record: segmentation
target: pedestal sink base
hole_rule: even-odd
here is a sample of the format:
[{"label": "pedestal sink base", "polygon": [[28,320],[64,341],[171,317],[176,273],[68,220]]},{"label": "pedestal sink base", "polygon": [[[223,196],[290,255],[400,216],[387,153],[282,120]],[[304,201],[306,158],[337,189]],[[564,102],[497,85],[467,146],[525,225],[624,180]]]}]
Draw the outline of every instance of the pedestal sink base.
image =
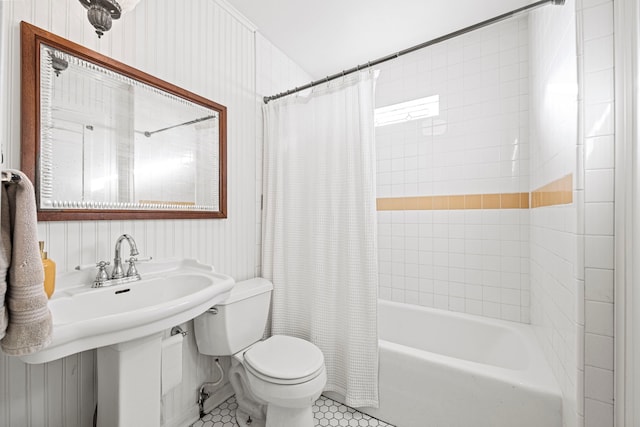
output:
[{"label": "pedestal sink base", "polygon": [[98,410],[97,427],[160,426],[161,382],[161,370],[162,332],[150,336],[97,349],[98,393]]}]

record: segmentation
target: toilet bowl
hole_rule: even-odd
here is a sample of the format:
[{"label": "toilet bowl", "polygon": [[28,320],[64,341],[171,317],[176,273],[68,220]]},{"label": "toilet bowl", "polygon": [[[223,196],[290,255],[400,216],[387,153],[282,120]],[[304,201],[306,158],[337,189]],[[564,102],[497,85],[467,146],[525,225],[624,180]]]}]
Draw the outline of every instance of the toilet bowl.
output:
[{"label": "toilet bowl", "polygon": [[326,371],[322,354],[316,346],[301,339],[285,336],[274,336],[234,355],[230,375],[232,387],[236,393],[239,409],[236,416],[238,424],[242,427],[247,426],[286,427],[284,426],[313,427],[312,405],[318,399],[326,382]]},{"label": "toilet bowl", "polygon": [[272,284],[264,279],[252,279],[235,284],[228,299],[213,310],[198,317],[194,320],[196,342],[201,353],[216,356],[232,356],[232,364],[229,374],[230,383],[235,392],[238,405],[236,420],[240,427],[313,427],[312,405],[319,397],[326,383],[326,371],[323,354],[313,343],[294,337],[278,335],[262,340],[268,314]]}]

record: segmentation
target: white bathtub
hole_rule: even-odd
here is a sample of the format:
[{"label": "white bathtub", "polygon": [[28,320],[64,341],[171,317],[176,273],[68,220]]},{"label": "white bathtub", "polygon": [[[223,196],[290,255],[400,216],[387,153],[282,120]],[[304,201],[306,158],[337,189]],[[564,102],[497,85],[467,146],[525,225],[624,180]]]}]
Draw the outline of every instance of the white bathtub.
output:
[{"label": "white bathtub", "polygon": [[[379,376],[380,408],[359,408],[362,412],[401,427],[562,427],[562,402],[559,388],[538,346],[532,328],[527,325],[380,300],[379,306],[380,361]],[[341,399],[332,393],[328,397]]]}]

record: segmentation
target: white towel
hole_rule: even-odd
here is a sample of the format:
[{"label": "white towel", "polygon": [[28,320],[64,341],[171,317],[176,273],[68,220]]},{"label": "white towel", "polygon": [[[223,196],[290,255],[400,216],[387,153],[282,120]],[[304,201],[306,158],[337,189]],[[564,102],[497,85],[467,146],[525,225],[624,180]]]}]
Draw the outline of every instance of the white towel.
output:
[{"label": "white towel", "polygon": [[163,340],[162,345],[162,366],[161,370],[162,374],[161,380],[162,396],[182,382],[182,349],[183,338],[182,334],[176,334],[167,339]]},{"label": "white towel", "polygon": [[51,314],[48,307],[48,300],[43,287],[44,272],[39,250],[37,230],[37,219],[34,189],[30,181],[21,171],[9,171],[22,177],[19,182],[0,186],[2,201],[0,227],[1,232],[0,247],[0,332],[2,349],[5,353],[16,356],[30,354],[47,346],[51,341],[53,331]]}]

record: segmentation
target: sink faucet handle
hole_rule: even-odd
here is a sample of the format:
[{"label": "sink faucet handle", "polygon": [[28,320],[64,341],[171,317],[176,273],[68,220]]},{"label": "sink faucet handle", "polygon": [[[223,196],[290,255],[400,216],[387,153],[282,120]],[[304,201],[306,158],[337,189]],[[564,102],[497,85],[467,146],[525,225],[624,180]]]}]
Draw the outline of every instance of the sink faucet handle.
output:
[{"label": "sink faucet handle", "polygon": [[109,261],[98,261],[100,262],[96,263],[96,267],[103,268],[111,264],[110,263]]},{"label": "sink faucet handle", "polygon": [[126,274],[127,277],[138,276],[139,274],[135,265],[135,262],[139,261],[138,260],[138,259],[132,256],[126,261],[129,263],[129,267]]},{"label": "sink faucet handle", "polygon": [[103,261],[99,261],[96,265],[97,268],[98,266],[98,272],[95,279],[94,283],[94,287],[100,287],[103,283],[109,279],[108,272],[107,274],[106,268],[110,263],[111,262]]}]

